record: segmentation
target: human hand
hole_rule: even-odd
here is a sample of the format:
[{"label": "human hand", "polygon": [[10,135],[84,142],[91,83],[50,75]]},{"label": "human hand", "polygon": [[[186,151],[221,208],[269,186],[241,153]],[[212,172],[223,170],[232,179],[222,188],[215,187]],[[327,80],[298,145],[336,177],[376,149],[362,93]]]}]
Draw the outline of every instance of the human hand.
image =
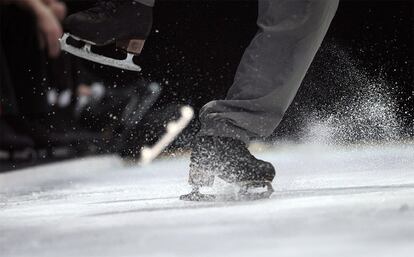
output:
[{"label": "human hand", "polygon": [[40,46],[43,48],[47,47],[48,53],[50,57],[57,57],[60,53],[60,44],[59,40],[63,33],[59,20],[63,20],[66,14],[66,6],[58,0],[0,0],[0,3],[13,3],[29,10],[34,14],[36,18],[39,35]]},{"label": "human hand", "polygon": [[66,7],[66,6],[63,2],[56,0],[42,0],[43,3],[50,8],[53,14],[62,22],[65,17],[67,12]]},{"label": "human hand", "polygon": [[47,47],[48,53],[50,57],[57,57],[60,53],[60,44],[59,40],[62,36],[63,32],[62,28],[58,19],[53,12],[52,9],[46,6],[42,6],[44,7],[38,9],[36,13],[37,22],[37,26],[39,31],[39,35],[40,45],[43,48]]}]

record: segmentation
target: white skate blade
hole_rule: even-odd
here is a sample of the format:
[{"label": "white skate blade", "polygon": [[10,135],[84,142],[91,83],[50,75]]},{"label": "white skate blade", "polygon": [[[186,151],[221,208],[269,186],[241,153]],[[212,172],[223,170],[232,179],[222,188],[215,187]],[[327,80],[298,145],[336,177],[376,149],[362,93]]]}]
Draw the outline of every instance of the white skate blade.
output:
[{"label": "white skate blade", "polygon": [[76,38],[69,34],[65,33],[61,39],[59,39],[60,43],[61,50],[62,50],[78,57],[97,63],[117,68],[125,70],[133,71],[137,71],[137,72],[141,71],[141,67],[135,64],[132,59],[135,55],[128,53],[127,58],[123,60],[118,60],[104,56],[96,54],[91,51],[91,46],[90,42],[85,42],[85,46],[82,48],[77,48],[66,43],[67,40],[70,36],[76,39]]},{"label": "white skate blade", "polygon": [[206,202],[213,202],[217,201],[217,197],[216,195],[208,194],[203,194],[199,192],[192,192],[190,193],[185,195],[181,195],[179,199],[183,201],[189,201]]},{"label": "white skate blade", "polygon": [[193,109],[189,106],[185,106],[180,109],[181,117],[176,121],[171,121],[167,126],[167,131],[156,144],[151,147],[144,147],[141,152],[140,163],[144,165],[150,163],[166,148],[170,145],[173,141],[188,125],[192,119],[194,115]]},{"label": "white skate blade", "polygon": [[254,201],[268,199],[270,198],[274,191],[271,182],[265,181],[249,181],[247,182],[238,183],[234,184],[240,189],[233,192],[223,193],[204,193],[200,192],[198,188],[193,190],[191,193],[184,195],[180,196],[180,200],[186,201],[209,202],[231,202]]},{"label": "white skate blade", "polygon": [[238,195],[234,194],[213,194],[193,193],[188,193],[190,194],[181,195],[179,198],[180,200],[190,202],[218,202],[216,203],[225,202],[235,202],[248,201],[252,199],[250,199],[240,198]]},{"label": "white skate blade", "polygon": [[[239,200],[246,201],[258,200],[263,199],[268,199],[273,194],[274,190],[272,185],[270,181],[251,181],[247,182],[239,183],[240,189],[238,193],[238,196]],[[262,189],[264,188],[265,190]]]}]

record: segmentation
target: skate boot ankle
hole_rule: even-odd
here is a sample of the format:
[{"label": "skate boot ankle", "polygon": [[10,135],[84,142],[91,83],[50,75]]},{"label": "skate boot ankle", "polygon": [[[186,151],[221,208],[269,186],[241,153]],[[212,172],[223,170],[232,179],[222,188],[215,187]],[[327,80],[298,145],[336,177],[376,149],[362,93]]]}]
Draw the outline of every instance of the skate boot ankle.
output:
[{"label": "skate boot ankle", "polygon": [[183,200],[210,200],[215,198],[211,195],[207,196],[200,193],[199,188],[212,185],[216,176],[231,184],[236,184],[240,186],[239,195],[248,194],[249,188],[264,187],[268,188],[265,193],[252,196],[251,198],[262,198],[269,197],[273,190],[271,183],[275,176],[275,170],[272,164],[255,158],[249,151],[245,143],[239,140],[231,138],[221,137],[202,136],[196,139],[192,147],[192,151],[190,167],[189,184],[193,186],[193,191],[188,195],[180,197]]},{"label": "skate boot ankle", "polygon": [[[99,63],[129,70],[141,70],[132,66],[132,58],[139,55],[142,51],[146,39],[150,33],[152,25],[153,8],[133,0],[100,0],[93,8],[73,14],[66,18],[63,25],[65,33],[61,41],[61,49],[82,58]],[[118,48],[127,53],[127,57],[122,61],[119,53],[114,53]],[[107,57],[108,48],[112,51],[111,56]]]}]

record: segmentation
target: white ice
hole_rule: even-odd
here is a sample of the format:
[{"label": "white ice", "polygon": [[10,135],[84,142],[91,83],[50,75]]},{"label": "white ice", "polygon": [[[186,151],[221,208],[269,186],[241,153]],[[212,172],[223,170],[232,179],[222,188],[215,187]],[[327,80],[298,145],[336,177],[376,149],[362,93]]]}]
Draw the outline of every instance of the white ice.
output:
[{"label": "white ice", "polygon": [[191,190],[186,183],[188,159],[183,157],[160,160],[146,167],[125,166],[118,158],[109,156],[85,159],[39,167],[0,175],[0,257],[17,256],[100,256],[262,256],[393,256],[414,256],[414,144],[401,144],[374,146],[332,147],[293,145],[277,145],[274,149],[257,154],[262,158],[269,160],[277,167],[277,178],[273,184],[276,191],[271,199],[252,202],[225,202],[207,203],[185,202],[178,200],[178,196]]}]

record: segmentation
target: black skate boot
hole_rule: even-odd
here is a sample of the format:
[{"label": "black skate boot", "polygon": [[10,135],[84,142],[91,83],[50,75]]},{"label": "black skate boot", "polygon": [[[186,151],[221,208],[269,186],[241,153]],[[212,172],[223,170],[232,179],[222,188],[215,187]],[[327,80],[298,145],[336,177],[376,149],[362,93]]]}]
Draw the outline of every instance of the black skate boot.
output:
[{"label": "black skate boot", "polygon": [[[127,70],[140,71],[140,67],[133,62],[133,57],[137,56],[141,53],[146,39],[150,33],[152,25],[152,7],[145,5],[133,0],[99,0],[95,7],[71,15],[65,19],[64,26],[65,34],[61,40],[61,49],[82,58],[95,62]],[[110,57],[106,56],[108,49],[113,50]],[[128,53],[124,59],[125,54],[123,52]],[[119,53],[119,49],[124,50]]]},{"label": "black skate boot", "polygon": [[[193,145],[190,167],[189,184],[193,186],[193,190],[190,194],[181,196],[180,200],[199,201],[212,201],[216,199],[216,195],[209,195],[203,194],[199,191],[201,187],[209,187],[213,185],[215,177],[216,176],[231,184],[237,184],[240,188],[237,195],[237,200],[251,200],[267,198],[274,192],[271,183],[275,176],[275,170],[272,164],[255,158],[248,150],[246,144],[239,140],[231,138],[204,136],[196,139]],[[266,192],[256,193],[251,193],[250,189],[266,188]]]}]

